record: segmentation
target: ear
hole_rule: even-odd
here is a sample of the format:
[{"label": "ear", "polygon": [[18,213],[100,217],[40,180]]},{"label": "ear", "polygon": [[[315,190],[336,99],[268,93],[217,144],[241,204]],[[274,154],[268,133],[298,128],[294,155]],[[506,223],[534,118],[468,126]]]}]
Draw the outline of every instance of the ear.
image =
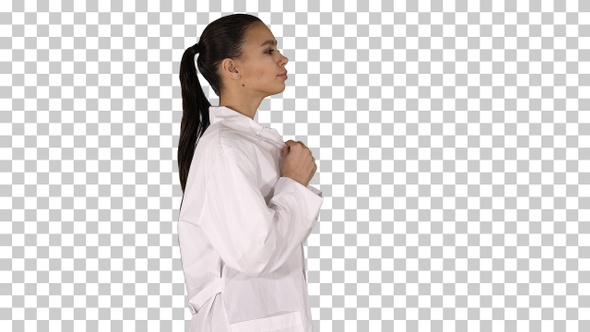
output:
[{"label": "ear", "polygon": [[221,68],[222,74],[224,76],[233,79],[238,79],[239,74],[236,61],[233,59],[227,58],[223,60],[222,60],[220,68]]}]

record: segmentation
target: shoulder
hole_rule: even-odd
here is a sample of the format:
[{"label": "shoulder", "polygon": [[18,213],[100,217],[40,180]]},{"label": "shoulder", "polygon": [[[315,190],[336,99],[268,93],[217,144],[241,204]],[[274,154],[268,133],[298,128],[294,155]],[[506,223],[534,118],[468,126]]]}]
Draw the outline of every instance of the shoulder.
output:
[{"label": "shoulder", "polygon": [[199,151],[199,158],[211,161],[210,167],[215,167],[215,165],[221,166],[220,163],[227,164],[241,164],[252,161],[248,156],[254,155],[254,146],[253,137],[223,125],[222,121],[220,123],[211,124],[200,139],[197,145],[197,151]]},{"label": "shoulder", "polygon": [[241,154],[250,155],[253,153],[257,143],[257,138],[249,134],[232,128],[228,126],[221,122],[218,127],[217,134],[219,141],[219,146],[224,152]]}]

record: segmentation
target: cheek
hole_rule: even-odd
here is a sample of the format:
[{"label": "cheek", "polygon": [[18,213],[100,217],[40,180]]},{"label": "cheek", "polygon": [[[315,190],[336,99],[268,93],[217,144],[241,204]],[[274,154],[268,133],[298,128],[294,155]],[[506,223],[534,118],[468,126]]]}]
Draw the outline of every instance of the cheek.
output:
[{"label": "cheek", "polygon": [[255,63],[252,63],[246,66],[246,72],[250,78],[255,79],[269,80],[276,76],[276,72],[273,68],[274,63],[268,59],[263,59]]},{"label": "cheek", "polygon": [[266,82],[270,81],[270,76],[273,74],[263,68],[250,68],[248,76],[247,76],[251,84],[266,84]]}]

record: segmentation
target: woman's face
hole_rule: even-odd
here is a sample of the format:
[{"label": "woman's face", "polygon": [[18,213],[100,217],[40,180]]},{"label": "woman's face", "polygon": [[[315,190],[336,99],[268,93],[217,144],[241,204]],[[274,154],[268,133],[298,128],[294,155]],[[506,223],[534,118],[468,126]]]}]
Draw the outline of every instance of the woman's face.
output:
[{"label": "woman's face", "polygon": [[287,78],[287,72],[285,68],[288,59],[278,51],[275,37],[266,25],[262,23],[254,23],[246,32],[243,48],[243,54],[242,58],[236,60],[236,68],[241,77],[238,82],[243,85],[242,89],[247,89],[247,91],[253,95],[261,95],[264,97],[282,92],[285,88],[285,81]]}]

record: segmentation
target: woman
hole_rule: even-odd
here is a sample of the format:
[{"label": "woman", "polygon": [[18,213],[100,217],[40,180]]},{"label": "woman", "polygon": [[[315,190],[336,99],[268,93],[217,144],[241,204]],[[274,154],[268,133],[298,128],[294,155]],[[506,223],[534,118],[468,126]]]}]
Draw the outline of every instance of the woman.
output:
[{"label": "woman", "polygon": [[[316,222],[323,199],[322,192],[308,184],[318,168],[310,151],[302,142],[284,141],[276,130],[261,126],[253,120],[257,109],[265,97],[282,92],[285,88],[287,58],[277,50],[276,40],[266,25],[257,17],[243,14],[234,14],[217,19],[205,28],[199,42],[185,51],[180,68],[183,104],[183,114],[178,151],[178,164],[183,195],[178,226],[181,256],[192,319],[189,331],[312,331],[312,323],[306,281],[302,242],[306,239]],[[212,107],[204,94],[197,76],[195,57],[198,69],[219,97],[219,106]]]}]

